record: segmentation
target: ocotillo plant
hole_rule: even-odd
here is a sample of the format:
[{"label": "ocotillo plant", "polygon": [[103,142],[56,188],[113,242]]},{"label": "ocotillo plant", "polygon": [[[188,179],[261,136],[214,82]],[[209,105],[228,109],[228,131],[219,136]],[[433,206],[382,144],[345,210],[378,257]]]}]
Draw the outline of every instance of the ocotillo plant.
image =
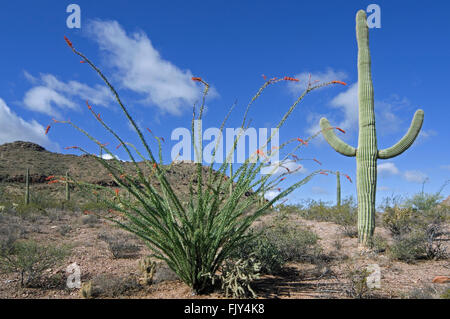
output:
[{"label": "ocotillo plant", "polygon": [[[318,172],[314,172],[285,189],[261,207],[257,207],[258,200],[264,190],[269,189],[282,180],[271,174],[259,174],[265,164],[259,158],[261,152],[252,155],[233,172],[232,178],[225,178],[229,160],[219,163],[213,159],[209,167],[203,167],[202,160],[195,164],[197,173],[195,185],[189,184],[188,202],[184,202],[175,192],[166,175],[167,167],[162,163],[161,138],[153,136],[157,141],[159,148],[159,162],[151,149],[143,133],[121,100],[118,93],[99,69],[84,55],[75,49],[70,41],[66,37],[66,42],[76,55],[82,58],[84,63],[93,68],[103,80],[112,92],[119,106],[128,120],[135,130],[147,155],[145,157],[136,146],[123,140],[99,114],[95,113],[92,106],[87,103],[88,108],[98,121],[112,136],[127,153],[136,172],[134,176],[125,170],[122,164],[105,145],[71,121],[53,121],[68,124],[84,134],[103,149],[112,159],[107,161],[101,157],[94,158],[108,170],[111,177],[118,186],[129,191],[134,200],[129,201],[115,189],[116,202],[106,195],[104,201],[109,206],[108,215],[104,216],[124,229],[140,237],[152,251],[155,258],[165,261],[178,277],[192,288],[195,293],[203,293],[213,286],[211,278],[236,248],[255,237],[247,232],[253,222],[265,212],[270,206],[310,180]],[[203,155],[203,144],[194,142],[195,136],[202,136],[194,128],[194,121],[202,119],[206,97],[210,84],[198,77],[192,77],[193,81],[198,82],[204,86],[203,97],[198,116],[194,107],[191,127],[195,152]],[[247,106],[242,125],[242,131],[234,140],[233,148],[227,157],[231,157],[244,130],[248,124],[245,120],[249,108],[268,86],[281,81],[299,81],[289,77],[267,79]],[[312,90],[329,85],[344,82],[333,81],[308,87],[289,108],[275,127],[280,128],[302,99]],[[70,180],[90,194],[94,190],[102,190],[113,195],[113,191],[108,187],[77,181]],[[230,183],[234,183],[231,196],[223,196],[230,188]],[[65,149],[77,149],[88,154],[82,147],[73,146]],[[219,131],[223,131],[228,114]],[[135,158],[136,154],[142,161],[140,165]],[[254,196],[245,196],[250,190]],[[213,170],[215,162],[219,167]],[[281,178],[289,173],[281,173]],[[215,156],[219,142],[213,154]],[[159,187],[153,186],[156,181]]]},{"label": "ocotillo plant", "polygon": [[358,224],[358,237],[360,246],[369,246],[375,227],[375,201],[377,174],[377,160],[392,158],[402,153],[410,147],[416,138],[422,126],[424,116],[424,112],[420,109],[416,111],[413,119],[408,131],[400,141],[391,147],[386,149],[378,150],[375,124],[374,103],[373,86],[371,76],[371,61],[369,49],[368,27],[366,20],[366,13],[361,9],[356,16],[356,33],[358,48],[358,91],[359,113],[359,130],[358,147],[354,148],[337,137],[326,118],[320,119],[320,125],[324,136],[328,143],[339,153],[351,157],[356,157],[357,169]]},{"label": "ocotillo plant", "polygon": [[27,168],[26,173],[25,181],[26,185],[25,194],[25,199],[24,201],[25,205],[28,205],[30,201],[30,197],[29,182],[29,168]]}]

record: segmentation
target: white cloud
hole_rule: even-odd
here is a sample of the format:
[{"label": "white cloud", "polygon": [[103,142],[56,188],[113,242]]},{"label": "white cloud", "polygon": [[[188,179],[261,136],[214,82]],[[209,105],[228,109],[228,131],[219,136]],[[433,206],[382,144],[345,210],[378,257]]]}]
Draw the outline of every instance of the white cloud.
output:
[{"label": "white cloud", "polygon": [[399,169],[396,167],[394,163],[390,162],[385,162],[387,163],[378,164],[377,167],[377,171],[380,176],[384,176],[397,175],[400,173]]},{"label": "white cloud", "polygon": [[[114,158],[109,154],[107,152],[106,154],[102,154],[102,158],[106,160],[110,160]],[[116,159],[121,161],[120,158],[116,155],[113,156],[116,158]]]},{"label": "white cloud", "polygon": [[[340,121],[335,120],[333,117],[326,116],[327,118],[333,126],[339,127],[347,131],[357,132],[358,124],[358,84],[354,83],[348,87],[345,91],[341,92],[330,101],[330,106],[336,109],[340,109],[343,113],[343,119]],[[308,117],[307,121],[310,123],[310,127],[307,130],[308,134],[312,135],[320,131],[320,127],[319,122],[321,117],[325,116],[324,114],[315,113],[311,113]]]},{"label": "white cloud", "polygon": [[[88,26],[89,34],[99,45],[101,50],[105,51],[108,58],[107,65],[111,67],[116,75],[115,80],[119,81],[121,86],[140,94],[144,97],[144,103],[150,103],[158,107],[162,111],[179,116],[184,109],[189,108],[201,98],[201,90],[198,84],[190,80],[193,76],[190,70],[181,70],[169,61],[163,59],[160,54],[153,46],[150,40],[144,32],[138,32],[128,35],[117,21],[97,21],[91,22]],[[212,88],[210,98],[217,94]]]},{"label": "white cloud", "polygon": [[13,142],[21,140],[36,143],[46,148],[58,148],[56,144],[51,142],[48,137],[44,133],[46,129],[35,120],[30,121],[26,121],[11,111],[11,110],[0,97],[0,144]]},{"label": "white cloud", "polygon": [[90,104],[106,106],[114,99],[111,93],[104,85],[96,85],[93,89],[85,84],[75,81],[70,81],[66,83],[59,80],[53,75],[49,74],[41,74],[39,78],[34,77],[26,71],[24,73],[26,79],[36,86],[26,92],[23,102],[26,107],[31,110],[47,114],[53,116],[59,116],[59,113],[55,107],[62,109],[67,108],[74,110],[78,109],[77,104],[73,102],[73,98],[78,98],[84,101],[88,99]]},{"label": "white cloud", "polygon": [[377,165],[377,171],[379,176],[384,177],[392,176],[397,175],[401,176],[404,180],[409,181],[407,182],[421,183],[427,178],[428,178],[426,174],[420,171],[416,170],[411,170],[402,172],[397,168],[395,164],[391,162],[386,162],[388,163],[384,163]]},{"label": "white cloud", "polygon": [[74,103],[55,91],[46,87],[40,86],[33,88],[26,92],[23,102],[26,107],[31,110],[53,116],[59,117],[59,112],[52,106],[57,106],[61,108],[66,107],[72,109],[76,108],[76,105]]},{"label": "white cloud", "polygon": [[391,190],[391,188],[386,186],[377,186],[377,190],[380,191],[387,191]]},{"label": "white cloud", "polygon": [[410,171],[405,171],[403,175],[404,179],[410,182],[418,183],[422,183],[428,178],[427,175],[420,171],[416,170],[412,170]]},{"label": "white cloud", "polygon": [[322,195],[327,195],[330,193],[327,190],[321,187],[317,186],[313,186],[311,189],[311,192],[315,194]]},{"label": "white cloud", "polygon": [[[345,130],[358,127],[358,118],[359,114],[358,107],[358,83],[354,83],[345,91],[338,94],[330,103],[333,108],[342,109],[344,114],[344,118],[337,126]],[[356,131],[354,128],[352,131]]]},{"label": "white cloud", "polygon": [[280,194],[280,191],[275,190],[271,190],[266,192],[265,191],[264,196],[265,198],[270,201],[271,200],[276,197],[276,196]]}]

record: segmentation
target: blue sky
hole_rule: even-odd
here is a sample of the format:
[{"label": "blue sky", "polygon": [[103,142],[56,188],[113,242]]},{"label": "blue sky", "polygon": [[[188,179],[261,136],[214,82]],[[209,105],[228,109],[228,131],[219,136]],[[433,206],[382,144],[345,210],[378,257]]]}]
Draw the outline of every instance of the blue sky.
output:
[{"label": "blue sky", "polygon": [[[232,1],[46,1],[33,2],[17,0],[2,3],[0,13],[1,69],[0,84],[0,144],[20,140],[33,141],[53,151],[69,154],[63,147],[77,145],[96,153],[99,148],[69,126],[53,125],[48,135],[43,133],[52,118],[70,119],[92,133],[101,141],[115,143],[88,112],[85,99],[128,141],[137,142],[136,138],[100,78],[69,49],[63,38],[64,34],[73,42],[74,46],[93,60],[111,80],[142,128],[149,127],[156,134],[165,138],[164,153],[166,161],[170,159],[170,150],[177,141],[170,141],[171,131],[178,127],[190,127],[192,104],[200,100],[201,86],[190,80],[192,76],[202,77],[213,87],[213,93],[207,102],[207,110],[203,123],[203,127],[218,127],[232,104],[237,99],[237,106],[227,127],[239,127],[246,104],[263,83],[262,74],[272,77],[291,76],[301,80],[298,84],[282,82],[268,88],[252,107],[249,115],[255,128],[273,127],[301,92],[301,87],[310,72],[314,81],[343,80],[348,86],[337,85],[311,92],[300,104],[280,132],[280,142],[295,137],[306,138],[317,130],[319,118],[325,115],[332,124],[343,128],[347,133],[341,138],[357,147],[357,50],[355,36],[355,13],[373,3],[381,7],[381,29],[369,29],[379,149],[389,147],[401,138],[406,131],[416,109],[421,108],[425,111],[425,119],[420,136],[409,150],[395,158],[378,162],[379,167],[377,199],[392,195],[410,195],[420,191],[424,179],[429,178],[424,190],[434,193],[450,176],[449,119],[450,30],[449,3],[445,1]],[[356,162],[335,152],[322,138],[318,138],[295,154],[303,158],[317,158],[323,165],[310,161],[302,162],[303,170],[287,179],[285,186],[318,168],[344,171],[355,181],[342,180],[342,196],[356,195]],[[290,196],[290,202],[311,198],[335,201],[335,177],[320,175]],[[81,7],[81,29],[68,29],[66,7],[73,2]],[[126,155],[119,150],[116,156],[126,160]],[[442,195],[450,194],[448,187]]]}]

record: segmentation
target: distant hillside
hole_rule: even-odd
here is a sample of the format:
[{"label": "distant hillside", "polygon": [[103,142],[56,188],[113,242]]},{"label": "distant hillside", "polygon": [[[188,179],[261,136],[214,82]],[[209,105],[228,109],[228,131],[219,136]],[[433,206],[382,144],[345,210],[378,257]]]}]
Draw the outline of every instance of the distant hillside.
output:
[{"label": "distant hillside", "polygon": [[[56,153],[51,152],[36,144],[28,142],[18,141],[0,145],[0,182],[4,185],[13,184],[21,188],[25,180],[26,169],[30,168],[30,179],[32,184],[40,189],[46,189],[53,188],[52,185],[47,185],[46,177],[53,175],[63,175],[67,172],[75,179],[106,186],[114,186],[115,184],[105,168],[98,162],[94,156],[81,155],[81,156]],[[188,187],[191,180],[194,186],[197,180],[196,166],[192,163],[183,162],[174,164],[170,170],[168,170],[166,175],[169,182],[177,193],[187,196],[189,191]],[[124,169],[129,174],[135,175],[136,172],[134,164],[129,162],[123,162]],[[143,162],[139,163],[144,172],[150,172]],[[204,166],[205,179],[208,169]],[[157,185],[159,184],[156,180],[153,184]],[[61,192],[64,190],[59,186]]]}]

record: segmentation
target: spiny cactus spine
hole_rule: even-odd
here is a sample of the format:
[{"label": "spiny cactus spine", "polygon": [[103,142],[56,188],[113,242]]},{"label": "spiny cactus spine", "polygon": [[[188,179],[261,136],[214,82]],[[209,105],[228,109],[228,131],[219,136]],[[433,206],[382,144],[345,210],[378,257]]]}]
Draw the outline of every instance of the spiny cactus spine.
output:
[{"label": "spiny cactus spine", "polygon": [[396,156],[402,153],[411,146],[419,133],[423,123],[424,113],[421,109],[417,110],[408,131],[402,139],[392,147],[382,150],[378,150],[377,145],[375,122],[373,86],[371,78],[371,62],[369,49],[368,28],[366,20],[366,14],[364,10],[359,10],[356,16],[356,31],[358,47],[358,91],[359,113],[359,130],[358,147],[355,148],[347,144],[337,137],[327,119],[323,117],[320,121],[322,132],[328,143],[338,152],[346,156],[356,157],[357,167],[358,218],[358,240],[360,245],[365,246],[369,246],[375,227],[375,201],[377,174],[377,159],[388,159]]},{"label": "spiny cactus spine", "polygon": [[30,203],[30,199],[29,182],[29,168],[27,168],[26,173],[25,184],[26,182],[25,199],[25,205],[28,205]]},{"label": "spiny cactus spine", "polygon": [[336,172],[337,186],[337,206],[339,207],[341,204],[341,193],[340,176],[340,172],[338,171]]}]

